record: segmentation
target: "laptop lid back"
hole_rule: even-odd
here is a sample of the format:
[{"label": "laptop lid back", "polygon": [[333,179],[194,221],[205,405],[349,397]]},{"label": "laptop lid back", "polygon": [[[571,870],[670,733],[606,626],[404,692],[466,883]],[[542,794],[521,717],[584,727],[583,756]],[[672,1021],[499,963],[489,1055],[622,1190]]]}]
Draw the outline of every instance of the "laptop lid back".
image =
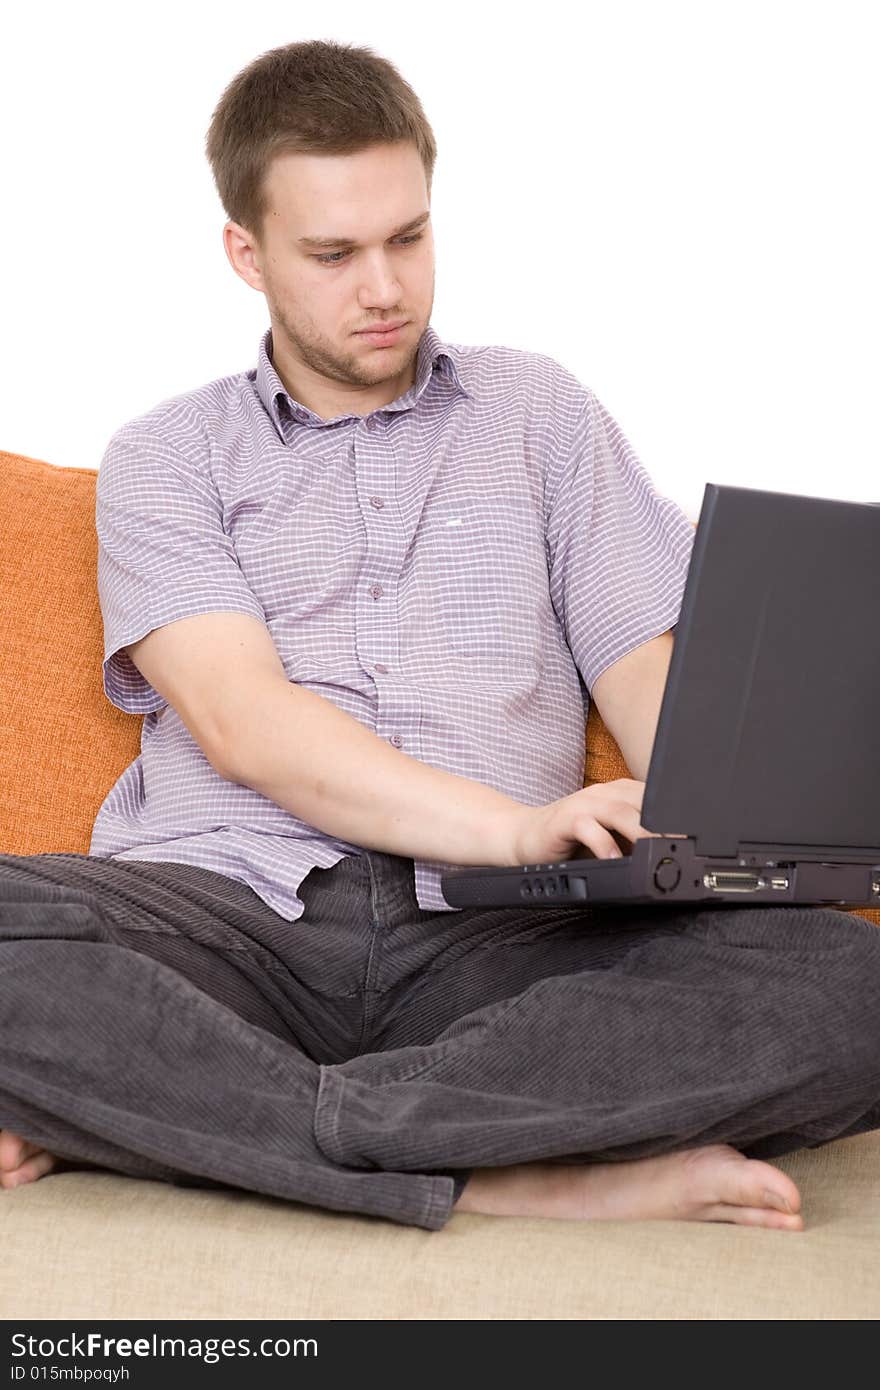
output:
[{"label": "laptop lid back", "polygon": [[880,850],[880,506],[710,484],[705,487],[640,817],[646,829],[695,837],[697,853],[735,856],[741,845],[762,844],[848,851],[874,858]]}]

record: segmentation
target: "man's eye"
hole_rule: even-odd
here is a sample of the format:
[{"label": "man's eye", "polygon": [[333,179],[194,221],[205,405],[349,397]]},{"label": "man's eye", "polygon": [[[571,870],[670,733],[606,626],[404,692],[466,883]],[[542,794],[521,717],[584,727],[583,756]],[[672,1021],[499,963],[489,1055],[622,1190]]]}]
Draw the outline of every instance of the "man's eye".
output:
[{"label": "man's eye", "polygon": [[[313,256],[312,258],[325,265],[334,265],[342,263],[335,257],[344,257],[350,255],[350,251],[339,251],[341,252],[329,253]],[[400,238],[401,244],[408,245],[421,240],[424,233],[420,233]]]}]

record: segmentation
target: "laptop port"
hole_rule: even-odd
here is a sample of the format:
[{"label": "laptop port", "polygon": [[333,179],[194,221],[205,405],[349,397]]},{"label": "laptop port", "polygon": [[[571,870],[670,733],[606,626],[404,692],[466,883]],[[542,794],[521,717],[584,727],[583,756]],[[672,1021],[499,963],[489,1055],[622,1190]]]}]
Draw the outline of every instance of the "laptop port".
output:
[{"label": "laptop port", "polygon": [[767,887],[766,881],[758,871],[754,870],[708,870],[703,877],[703,883],[705,887],[721,892],[751,892]]}]

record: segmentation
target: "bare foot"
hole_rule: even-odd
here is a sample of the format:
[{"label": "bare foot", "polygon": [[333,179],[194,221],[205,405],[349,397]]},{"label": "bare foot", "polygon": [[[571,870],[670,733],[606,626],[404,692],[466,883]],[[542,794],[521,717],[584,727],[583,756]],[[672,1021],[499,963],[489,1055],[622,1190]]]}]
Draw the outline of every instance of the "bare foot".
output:
[{"label": "bare foot", "polygon": [[0,1188],[8,1189],[37,1179],[47,1173],[59,1163],[54,1156],[37,1144],[29,1142],[9,1129],[0,1129]]},{"label": "bare foot", "polygon": [[750,1160],[729,1145],[711,1145],[655,1157],[624,1162],[572,1165],[533,1163],[474,1170],[453,1210],[498,1215],[518,1215],[576,1219],[669,1219],[725,1222],[783,1230],[803,1230],[799,1189],[786,1174],[764,1161]]}]

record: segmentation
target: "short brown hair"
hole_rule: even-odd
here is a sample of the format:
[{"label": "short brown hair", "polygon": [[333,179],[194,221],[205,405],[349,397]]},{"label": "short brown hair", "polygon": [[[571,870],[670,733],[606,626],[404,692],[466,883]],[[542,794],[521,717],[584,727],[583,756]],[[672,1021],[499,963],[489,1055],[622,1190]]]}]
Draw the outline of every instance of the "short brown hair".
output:
[{"label": "short brown hair", "polygon": [[391,63],[367,48],[335,42],[314,40],[287,45],[263,53],[231,80],[216,105],[206,137],[206,152],[221,202],[229,218],[261,240],[267,207],[265,184],[271,160],[283,153],[351,154],[377,144],[410,141],[416,145],[424,167],[429,198],[436,155],[435,138],[417,96]]}]

